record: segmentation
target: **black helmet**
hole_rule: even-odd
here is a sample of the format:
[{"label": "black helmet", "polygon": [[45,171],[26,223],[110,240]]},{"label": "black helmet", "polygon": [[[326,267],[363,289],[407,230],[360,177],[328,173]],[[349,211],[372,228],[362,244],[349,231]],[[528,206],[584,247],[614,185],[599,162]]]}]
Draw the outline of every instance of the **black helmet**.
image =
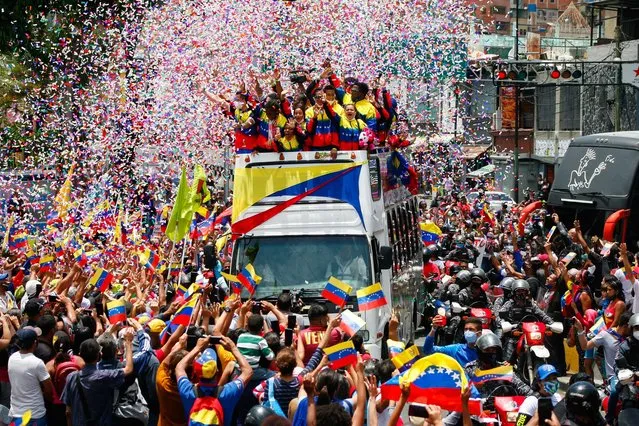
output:
[{"label": "black helmet", "polygon": [[454,275],[458,274],[464,269],[457,265],[452,265],[450,268],[449,272],[451,276]]},{"label": "black helmet", "polygon": [[457,273],[456,279],[456,283],[460,285],[461,289],[466,287],[470,284],[471,280],[471,274],[469,271],[465,270],[461,270],[461,271]]},{"label": "black helmet", "polygon": [[480,281],[480,283],[484,283],[487,281],[487,277],[485,272],[480,268],[473,268],[470,272],[471,277],[471,281]]},{"label": "black helmet", "polygon": [[599,394],[595,386],[589,382],[581,381],[573,384],[568,388],[565,397],[567,413],[569,419],[574,419],[575,416],[595,418],[599,416],[600,399]]},{"label": "black helmet", "polygon": [[248,413],[244,422],[244,425],[249,426],[260,426],[267,417],[274,415],[276,415],[274,411],[267,407],[261,405],[257,405],[252,407]]},{"label": "black helmet", "polygon": [[423,249],[423,258],[424,262],[430,260],[431,256],[437,256],[439,251],[439,247],[438,246],[433,244],[433,245],[428,246]]},{"label": "black helmet", "polygon": [[511,291],[515,280],[513,277],[504,277],[499,284],[499,287],[506,291]]},{"label": "black helmet", "polygon": [[455,237],[455,245],[459,247],[460,246],[465,246],[466,242],[466,240],[464,236],[458,235],[459,236]]},{"label": "black helmet", "polygon": [[486,333],[479,337],[476,342],[476,346],[479,351],[484,351],[489,348],[493,347],[497,347],[501,350],[502,347],[500,339],[493,333]]},{"label": "black helmet", "polygon": [[513,282],[512,287],[512,291],[515,292],[519,290],[526,290],[530,293],[530,285],[527,280],[520,279],[518,279]]}]

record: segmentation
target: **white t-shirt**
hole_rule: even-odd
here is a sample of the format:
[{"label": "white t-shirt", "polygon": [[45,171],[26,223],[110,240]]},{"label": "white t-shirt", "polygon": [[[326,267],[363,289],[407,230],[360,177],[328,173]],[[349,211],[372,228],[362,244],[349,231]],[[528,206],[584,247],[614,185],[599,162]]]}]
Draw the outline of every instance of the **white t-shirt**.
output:
[{"label": "white t-shirt", "polygon": [[32,419],[36,419],[46,416],[46,411],[40,383],[50,378],[49,374],[43,361],[32,354],[33,353],[24,354],[17,352],[10,356],[8,363],[8,373],[11,386],[11,406],[9,415],[12,417],[21,417],[26,411],[31,410],[32,414]]},{"label": "white t-shirt", "polygon": [[[537,411],[538,407],[538,397],[534,396],[528,396],[521,405],[519,409],[519,414],[524,414],[528,416],[533,417]],[[554,408],[562,399],[562,396],[556,393],[551,396],[551,401]]]},{"label": "white t-shirt", "polygon": [[632,295],[633,283],[627,279],[623,268],[618,268],[615,272],[614,276],[619,279],[622,284],[624,295],[626,305],[634,304]]}]

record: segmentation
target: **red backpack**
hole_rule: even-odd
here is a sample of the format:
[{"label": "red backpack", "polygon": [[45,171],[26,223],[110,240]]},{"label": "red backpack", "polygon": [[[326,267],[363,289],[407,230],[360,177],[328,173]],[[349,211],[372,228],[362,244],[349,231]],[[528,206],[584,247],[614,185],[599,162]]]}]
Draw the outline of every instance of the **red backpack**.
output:
[{"label": "red backpack", "polygon": [[57,365],[52,379],[55,392],[54,393],[54,404],[62,404],[63,402],[59,399],[62,393],[66,383],[67,378],[72,372],[80,370],[80,367],[73,361],[69,361],[63,362]]}]

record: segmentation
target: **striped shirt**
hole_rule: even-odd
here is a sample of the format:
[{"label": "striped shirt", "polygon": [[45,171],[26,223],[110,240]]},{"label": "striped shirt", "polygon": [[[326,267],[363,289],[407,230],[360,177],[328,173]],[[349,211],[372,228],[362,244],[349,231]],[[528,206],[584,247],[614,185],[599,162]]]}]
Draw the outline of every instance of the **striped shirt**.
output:
[{"label": "striped shirt", "polygon": [[274,356],[273,351],[269,348],[265,339],[262,336],[245,333],[240,335],[238,339],[237,346],[240,352],[246,359],[252,368],[255,369],[259,367],[259,362],[262,356],[267,360],[273,360]]}]

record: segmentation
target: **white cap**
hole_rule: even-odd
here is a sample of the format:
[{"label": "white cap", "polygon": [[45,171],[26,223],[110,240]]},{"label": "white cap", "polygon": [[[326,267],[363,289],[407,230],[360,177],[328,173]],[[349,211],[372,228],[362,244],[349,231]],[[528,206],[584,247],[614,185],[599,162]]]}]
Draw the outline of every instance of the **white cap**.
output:
[{"label": "white cap", "polygon": [[35,280],[29,280],[25,285],[25,292],[28,297],[32,297],[36,295],[37,291],[37,286],[41,285],[40,281],[33,279]]}]

